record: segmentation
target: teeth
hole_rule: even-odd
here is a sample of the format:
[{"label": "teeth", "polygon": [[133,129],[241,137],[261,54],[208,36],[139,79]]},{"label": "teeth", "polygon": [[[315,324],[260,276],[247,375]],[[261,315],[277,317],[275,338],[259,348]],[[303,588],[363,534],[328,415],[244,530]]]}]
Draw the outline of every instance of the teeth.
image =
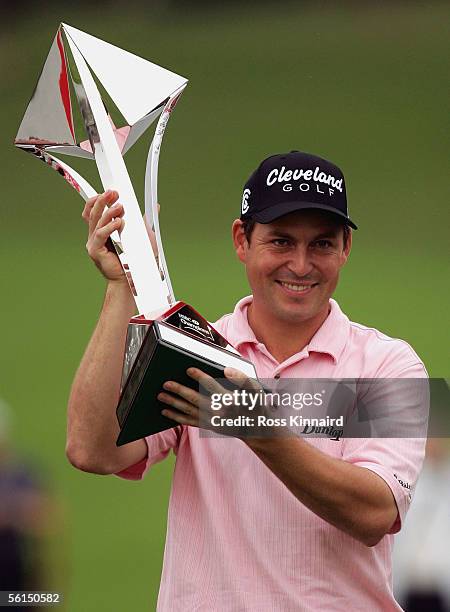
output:
[{"label": "teeth", "polygon": [[297,291],[299,292],[304,291],[310,288],[311,286],[295,284],[280,281],[281,285],[290,289],[291,290]]}]

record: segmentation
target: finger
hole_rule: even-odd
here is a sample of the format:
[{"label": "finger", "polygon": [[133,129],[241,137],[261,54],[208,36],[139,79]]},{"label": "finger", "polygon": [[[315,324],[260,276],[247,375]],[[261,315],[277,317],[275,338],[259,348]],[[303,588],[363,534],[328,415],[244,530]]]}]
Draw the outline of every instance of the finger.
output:
[{"label": "finger", "polygon": [[198,422],[195,419],[175,410],[165,409],[161,411],[162,415],[173,420],[174,421],[182,425],[194,426],[198,426]]},{"label": "finger", "polygon": [[242,372],[234,368],[226,367],[224,370],[225,377],[232,382],[237,386],[243,389],[250,391],[258,391],[262,388],[257,380],[252,379]]},{"label": "finger", "polygon": [[97,224],[96,229],[98,229],[106,225],[116,218],[123,217],[125,212],[123,207],[120,203],[116,203],[109,208],[105,209],[105,210]]},{"label": "finger", "polygon": [[106,206],[114,204],[118,198],[118,193],[115,191],[111,191],[109,190],[99,196],[93,206],[92,206],[89,218],[89,234],[93,233],[103,213]]},{"label": "finger", "polygon": [[112,233],[117,230],[118,231],[120,230],[124,221],[120,218],[116,218],[106,225],[100,228],[96,229],[94,233],[90,237],[87,244],[88,248],[88,252],[91,254],[96,251],[106,246],[106,242]]},{"label": "finger", "polygon": [[[108,251],[115,253],[119,256],[120,254],[117,250],[115,245],[118,242],[114,241],[114,245],[111,236],[106,239],[105,245]],[[122,217],[121,219],[121,223],[119,227],[118,226],[117,231],[119,235],[120,236],[125,226],[125,221]]]},{"label": "finger", "polygon": [[105,199],[108,195],[108,191],[103,194],[99,195],[91,206],[89,215],[88,220],[89,234],[92,234],[95,229],[100,218],[103,213],[106,203]]},{"label": "finger", "polygon": [[153,252],[156,258],[157,256],[158,258],[158,251],[155,232],[149,220],[148,220],[146,215],[144,215],[144,222],[150,241]]},{"label": "finger", "polygon": [[98,194],[86,200],[84,208],[82,212],[82,218],[88,223],[89,219],[92,208],[96,201],[99,196]]},{"label": "finger", "polygon": [[157,399],[162,402],[183,413],[190,416],[198,416],[198,411],[197,407],[184,400],[179,397],[175,396],[162,392],[158,394]]},{"label": "finger", "polygon": [[204,390],[209,394],[218,393],[222,394],[226,392],[225,388],[218,383],[217,380],[212,377],[199,369],[195,368],[190,368],[186,371],[189,377],[195,380],[199,383],[199,387]]},{"label": "finger", "polygon": [[144,223],[148,234],[150,238],[154,235],[154,231],[152,226],[151,224],[151,220],[148,219],[147,215],[144,214]]},{"label": "finger", "polygon": [[202,400],[202,396],[198,392],[191,388],[185,386],[173,381],[166,381],[163,385],[163,389],[171,393],[179,396],[191,404],[199,406]]}]

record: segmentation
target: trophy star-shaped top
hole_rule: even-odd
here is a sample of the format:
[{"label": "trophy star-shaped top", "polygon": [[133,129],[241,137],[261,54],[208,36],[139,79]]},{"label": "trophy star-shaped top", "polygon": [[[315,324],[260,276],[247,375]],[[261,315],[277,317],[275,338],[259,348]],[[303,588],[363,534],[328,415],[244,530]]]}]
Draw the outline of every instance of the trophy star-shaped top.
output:
[{"label": "trophy star-shaped top", "polygon": [[60,28],[57,33],[48,54],[32,96],[21,122],[15,141],[18,146],[25,145],[35,145],[41,147],[56,145],[76,146],[75,130],[73,123],[72,108],[67,63]]},{"label": "trophy star-shaped top", "polygon": [[187,79],[133,54],[66,24],[61,23],[49,52],[33,95],[24,115],[15,140],[16,145],[29,149],[35,147],[43,148],[53,147],[56,152],[91,158],[91,147],[85,144],[86,132],[79,134],[74,115],[79,109],[80,101],[74,93],[83,89],[83,83],[76,83],[77,75],[72,74],[70,60],[74,46],[106,91],[128,124],[116,128],[120,148],[123,154],[129,149],[163,110],[164,103],[187,83]]},{"label": "trophy star-shaped top", "polygon": [[62,23],[61,27],[72,40],[125,119],[131,126],[157,107],[172,94],[187,83],[187,79],[138,56],[86,33],[66,24]]},{"label": "trophy star-shaped top", "polygon": [[[33,95],[20,125],[15,144],[56,170],[85,200],[98,192],[79,172],[60,159],[59,154],[89,158],[95,161],[103,190],[113,189],[119,192],[127,221],[120,234],[111,238],[129,283],[139,312],[149,312],[170,306],[175,300],[165,260],[159,228],[157,210],[157,173],[161,143],[169,117],[187,83],[186,79],[154,64],[65,24],[61,24],[54,39]],[[144,188],[146,216],[152,221],[157,249],[157,256],[153,251],[148,234],[142,221],[142,211],[123,156],[159,116],[147,158]]]}]

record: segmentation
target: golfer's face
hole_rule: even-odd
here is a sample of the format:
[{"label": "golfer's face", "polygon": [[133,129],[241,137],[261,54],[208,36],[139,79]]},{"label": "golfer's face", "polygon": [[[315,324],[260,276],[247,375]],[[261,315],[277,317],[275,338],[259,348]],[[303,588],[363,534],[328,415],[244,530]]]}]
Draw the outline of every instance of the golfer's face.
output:
[{"label": "golfer's face", "polygon": [[345,264],[350,250],[351,238],[344,249],[343,228],[332,215],[318,211],[306,210],[292,213],[268,224],[256,224],[251,237],[250,243],[245,250],[245,262],[250,285],[255,299],[276,317],[288,321],[297,322],[309,319],[328,309],[328,302],[336,287],[341,267]]}]

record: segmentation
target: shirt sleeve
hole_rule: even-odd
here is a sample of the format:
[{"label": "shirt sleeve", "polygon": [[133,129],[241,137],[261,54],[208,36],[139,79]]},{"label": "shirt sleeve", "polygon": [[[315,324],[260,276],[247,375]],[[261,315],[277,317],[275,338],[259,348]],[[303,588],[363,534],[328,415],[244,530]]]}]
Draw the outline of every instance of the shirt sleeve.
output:
[{"label": "shirt sleeve", "polygon": [[343,447],[343,459],[350,463],[370,470],[382,478],[392,491],[398,510],[397,518],[390,530],[389,533],[395,533],[399,531],[403,523],[412,500],[412,494],[422,466],[425,448],[425,439],[416,438],[412,439],[397,438],[379,439],[358,439],[354,438],[344,440]]},{"label": "shirt sleeve", "polygon": [[389,532],[393,534],[400,530],[410,506],[415,486],[422,468],[425,452],[428,413],[429,391],[426,371],[420,360],[411,361],[407,366],[401,358],[397,370],[391,366],[374,382],[375,400],[367,402],[367,410],[372,429],[371,438],[343,438],[342,457],[345,461],[370,470],[382,478],[391,490],[397,506],[398,512],[397,518]]},{"label": "shirt sleeve", "polygon": [[115,474],[115,475],[128,480],[141,480],[145,475],[151,466],[165,459],[172,449],[176,455],[177,454],[179,443],[181,437],[183,426],[178,426],[146,437],[145,439],[147,446],[147,457],[135,464]]}]

